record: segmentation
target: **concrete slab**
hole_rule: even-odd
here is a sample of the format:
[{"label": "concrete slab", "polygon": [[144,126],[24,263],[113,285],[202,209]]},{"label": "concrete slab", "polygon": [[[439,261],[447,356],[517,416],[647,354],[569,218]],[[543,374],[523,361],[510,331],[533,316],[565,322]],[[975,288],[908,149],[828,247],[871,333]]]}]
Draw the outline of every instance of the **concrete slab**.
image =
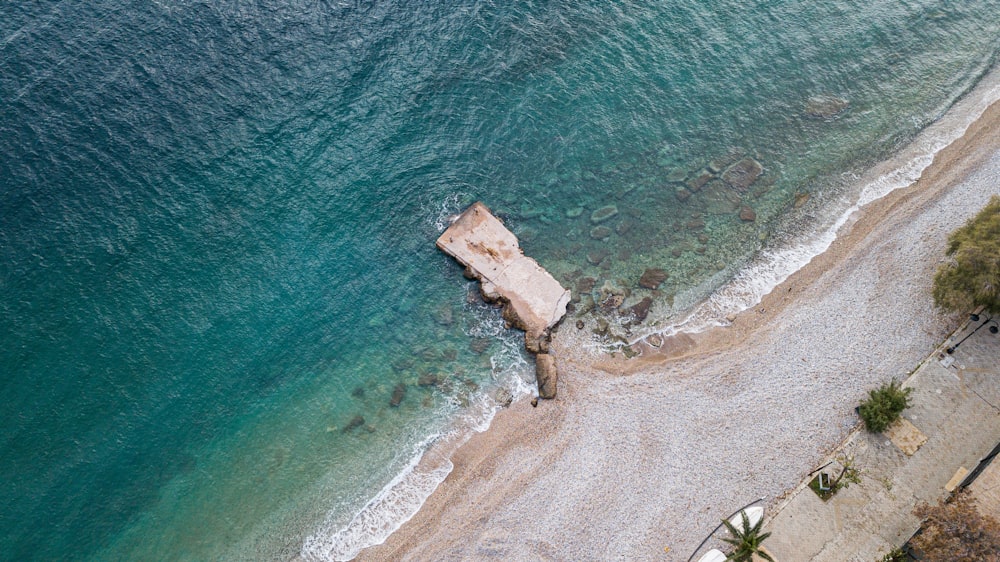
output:
[{"label": "concrete slab", "polygon": [[564,288],[534,260],[524,255],[515,236],[480,202],[476,202],[463,212],[437,240],[437,246],[471,270],[483,283],[484,293],[496,295],[507,303],[525,331],[533,337],[539,337],[558,322],[565,314],[571,291]]},{"label": "concrete slab", "polygon": [[887,428],[885,432],[886,436],[902,451],[908,456],[912,456],[927,440],[927,436],[923,434],[920,430],[904,417],[900,417]]},{"label": "concrete slab", "polygon": [[955,474],[952,477],[946,484],[944,489],[948,492],[953,492],[965,478],[969,473],[968,469],[964,467],[959,467]]}]

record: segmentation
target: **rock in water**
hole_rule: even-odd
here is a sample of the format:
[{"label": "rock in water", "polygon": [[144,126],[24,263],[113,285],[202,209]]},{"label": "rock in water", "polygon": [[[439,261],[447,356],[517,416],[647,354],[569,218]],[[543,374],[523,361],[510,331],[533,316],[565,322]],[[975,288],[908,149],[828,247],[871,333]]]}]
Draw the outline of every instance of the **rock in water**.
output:
[{"label": "rock in water", "polygon": [[697,175],[686,182],[688,189],[693,192],[697,192],[716,176],[707,170],[703,169]]},{"label": "rock in water", "polygon": [[634,315],[636,320],[640,322],[644,321],[647,317],[653,301],[651,297],[647,296],[630,308],[630,312]]},{"label": "rock in water", "polygon": [[358,428],[364,426],[365,422],[365,418],[360,415],[355,415],[343,429],[342,432],[346,433]]},{"label": "rock in water", "polygon": [[655,290],[668,278],[668,274],[665,270],[656,268],[650,268],[645,270],[639,281],[640,286],[648,289]]},{"label": "rock in water", "polygon": [[750,207],[746,205],[743,205],[740,210],[739,214],[739,218],[744,221],[748,222],[752,222],[756,220],[756,212]]},{"label": "rock in water", "polygon": [[738,191],[743,192],[747,190],[758,178],[763,172],[763,168],[761,164],[752,158],[747,157],[730,166],[723,174],[721,179]]},{"label": "rock in water", "polygon": [[612,233],[611,229],[605,226],[598,226],[593,228],[590,232],[590,238],[597,240],[602,240],[609,237]]},{"label": "rock in water", "polygon": [[553,399],[556,395],[557,379],[558,377],[554,357],[545,353],[536,354],[536,379],[540,397],[544,399]]},{"label": "rock in water", "polygon": [[592,223],[598,223],[603,222],[613,217],[619,213],[618,208],[614,205],[609,205],[595,210],[591,215],[590,219]]},{"label": "rock in water", "polygon": [[849,102],[844,99],[829,95],[811,96],[807,101],[805,109],[805,114],[810,117],[824,119],[832,119],[848,108]]},{"label": "rock in water", "polygon": [[499,403],[501,407],[505,408],[510,406],[513,400],[513,396],[511,392],[504,388],[500,388],[496,390],[494,396],[495,400]]},{"label": "rock in water", "polygon": [[439,382],[439,378],[436,374],[426,373],[419,376],[418,381],[418,386],[425,387],[437,386]]},{"label": "rock in water", "polygon": [[399,407],[401,403],[405,397],[406,393],[406,388],[405,384],[401,383],[395,386],[392,393],[389,403],[391,407]]}]

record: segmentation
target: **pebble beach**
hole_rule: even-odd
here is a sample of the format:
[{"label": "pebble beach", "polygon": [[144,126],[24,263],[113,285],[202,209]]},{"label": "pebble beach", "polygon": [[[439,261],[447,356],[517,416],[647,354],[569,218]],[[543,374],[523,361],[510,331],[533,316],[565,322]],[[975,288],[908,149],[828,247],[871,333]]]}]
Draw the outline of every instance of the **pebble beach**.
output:
[{"label": "pebble beach", "polygon": [[532,408],[526,399],[499,413],[488,431],[473,436],[453,457],[454,469],[421,509],[383,544],[363,551],[358,560],[685,560],[725,515],[760,497],[771,510],[859,423],[853,409],[869,389],[889,380],[905,378],[958,324],[960,317],[935,310],[929,293],[934,270],[943,259],[946,235],[976,213],[993,194],[1000,193],[1000,106],[993,104],[955,141],[939,152],[914,184],[862,207],[845,221],[830,247],[773,289],[757,305],[738,314],[729,325],[690,335],[681,334],[631,360],[584,351],[586,337],[564,321],[553,344],[561,372],[559,397]]}]

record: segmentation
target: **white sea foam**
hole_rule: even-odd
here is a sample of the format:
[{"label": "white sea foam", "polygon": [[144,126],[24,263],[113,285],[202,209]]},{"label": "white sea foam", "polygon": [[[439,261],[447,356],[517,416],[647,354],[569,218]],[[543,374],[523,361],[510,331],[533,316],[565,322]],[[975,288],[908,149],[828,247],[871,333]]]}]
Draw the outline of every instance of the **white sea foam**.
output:
[{"label": "white sea foam", "polygon": [[415,515],[427,499],[454,468],[450,458],[452,453],[475,433],[487,430],[497,410],[495,402],[481,395],[465,410],[453,429],[445,433],[432,435],[415,446],[413,455],[402,471],[359,511],[347,525],[338,528],[332,525],[323,526],[305,539],[300,552],[303,559],[313,561],[344,561],[353,559],[365,548],[383,543],[389,536]]},{"label": "white sea foam", "polygon": [[[305,540],[301,549],[303,559],[314,561],[339,561],[352,559],[365,548],[383,543],[389,536],[415,515],[428,498],[452,470],[451,455],[474,434],[486,431],[500,407],[496,401],[484,392],[475,395],[465,407],[461,407],[457,398],[454,405],[460,413],[447,431],[429,437],[415,446],[409,461],[397,476],[385,486],[344,526],[324,525]],[[530,369],[520,350],[520,340],[504,327],[503,321],[493,307],[481,303],[467,305],[475,320],[465,332],[471,337],[491,337],[500,342],[500,349],[490,356],[493,380],[497,386],[507,389],[515,399],[535,392],[527,379]]]},{"label": "white sea foam", "polygon": [[877,166],[858,179],[854,197],[832,205],[835,210],[825,220],[821,220],[813,234],[787,241],[761,251],[729,281],[696,306],[678,322],[638,335],[628,343],[634,343],[654,333],[668,336],[682,332],[697,333],[713,327],[727,324],[727,317],[755,306],[774,288],[829,248],[836,238],[839,231],[863,207],[901,188],[908,187],[918,180],[939,152],[961,137],[992,103],[1000,100],[1000,70],[993,70],[943,116],[919,134],[916,139],[893,158]]}]

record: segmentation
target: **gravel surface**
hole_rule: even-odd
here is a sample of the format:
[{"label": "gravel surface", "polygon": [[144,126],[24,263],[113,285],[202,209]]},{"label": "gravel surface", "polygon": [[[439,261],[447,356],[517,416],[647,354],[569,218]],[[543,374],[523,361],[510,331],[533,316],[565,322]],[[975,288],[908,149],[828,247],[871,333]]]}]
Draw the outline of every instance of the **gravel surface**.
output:
[{"label": "gravel surface", "polygon": [[769,294],[759,305],[739,315],[732,326],[705,333],[686,357],[646,357],[640,360],[600,362],[580,352],[575,329],[562,329],[554,345],[560,364],[559,398],[533,408],[523,401],[500,413],[489,431],[472,438],[454,457],[455,469],[420,512],[382,545],[362,552],[361,560],[685,560],[722,519],[748,502],[764,496],[771,508],[845,437],[858,420],[853,410],[869,389],[893,378],[904,379],[957,325],[957,316],[944,317],[932,308],[930,281],[943,253],[946,235],[978,211],[992,194],[1000,193],[999,108],[995,105],[960,140],[941,153],[917,184],[867,206],[828,250]]}]

